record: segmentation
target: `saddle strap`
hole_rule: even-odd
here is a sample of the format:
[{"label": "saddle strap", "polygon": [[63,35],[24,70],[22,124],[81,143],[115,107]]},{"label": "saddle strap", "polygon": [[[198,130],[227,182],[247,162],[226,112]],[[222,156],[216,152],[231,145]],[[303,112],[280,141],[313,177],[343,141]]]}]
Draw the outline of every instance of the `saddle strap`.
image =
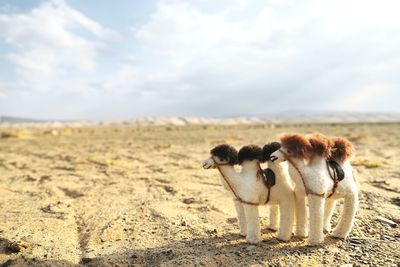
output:
[{"label": "saddle strap", "polygon": [[[327,198],[329,198],[335,193],[340,181],[344,179],[344,172],[340,165],[339,166],[338,162],[332,159],[326,161],[328,173],[330,174],[330,176],[334,183],[333,186],[332,191],[328,196]],[[332,173],[331,171],[332,168]]]},{"label": "saddle strap", "polygon": [[272,186],[274,186],[276,181],[275,177],[275,173],[269,168],[263,170],[259,164],[259,169],[257,173],[257,179],[259,179],[261,178],[264,184],[267,188],[267,198],[264,204],[267,204],[270,200],[271,190]]}]

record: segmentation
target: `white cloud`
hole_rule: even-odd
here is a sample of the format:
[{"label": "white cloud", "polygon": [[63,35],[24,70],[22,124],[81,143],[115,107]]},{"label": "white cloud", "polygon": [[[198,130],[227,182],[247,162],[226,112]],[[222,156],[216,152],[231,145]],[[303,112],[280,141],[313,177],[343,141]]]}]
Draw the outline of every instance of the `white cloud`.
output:
[{"label": "white cloud", "polygon": [[[47,90],[46,88],[63,87],[62,83],[67,83],[71,77],[63,77],[65,73],[71,70],[86,71],[90,71],[96,69],[96,59],[104,44],[99,40],[114,40],[120,37],[118,34],[106,28],[70,7],[63,0],[53,0],[55,1],[45,2],[38,7],[33,9],[27,13],[9,13],[0,15],[0,38],[3,38],[7,43],[16,47],[15,51],[11,52],[5,55],[7,59],[17,66],[18,73],[24,80],[34,84],[38,83],[41,90]],[[84,30],[92,36],[84,36],[81,30]],[[58,82],[56,87],[52,81]],[[32,86],[34,90],[36,86]]]},{"label": "white cloud", "polygon": [[[177,78],[175,86],[180,83],[186,84],[198,101],[192,107],[197,105],[205,107],[206,101],[218,103],[227,93],[242,106],[248,106],[254,109],[246,112],[263,113],[269,108],[261,103],[270,103],[271,111],[295,108],[330,108],[337,109],[348,108],[337,100],[359,91],[358,89],[390,79],[392,83],[400,83],[396,70],[399,66],[400,44],[400,18],[396,12],[400,6],[397,1],[351,1],[276,1],[268,3],[257,9],[251,7],[252,3],[241,1],[217,12],[207,12],[197,6],[188,2],[176,1],[161,1],[147,23],[136,28],[135,35],[144,48],[149,49],[159,56],[159,61],[166,61],[169,68],[162,71],[168,73],[174,73]],[[201,103],[203,93],[213,94]],[[286,99],[277,99],[280,91]],[[227,114],[236,112],[230,108],[225,110]],[[392,103],[393,110],[398,106]],[[388,94],[393,91],[381,91]]]},{"label": "white cloud", "polygon": [[[95,114],[100,117],[114,118],[147,115],[202,115],[263,114],[291,109],[378,110],[400,110],[393,96],[400,84],[398,73],[400,66],[400,16],[396,15],[400,7],[400,2],[391,0],[307,1],[284,0],[264,1],[250,1],[242,0],[219,2],[208,0],[194,1],[160,0],[146,22],[120,26],[133,30],[133,34],[125,38],[117,47],[120,64],[98,66],[104,47],[111,41],[122,39],[119,35],[87,17],[62,1],[55,0],[43,4],[27,13],[6,13],[0,16],[0,36],[17,49],[9,53],[5,56],[18,67],[20,81],[0,84],[0,91],[12,90],[19,88],[30,90],[66,92],[74,94],[74,105],[87,104],[74,116],[86,118]],[[81,100],[77,95],[83,91],[87,93]]]},{"label": "white cloud", "polygon": [[377,84],[372,84],[359,88],[357,88],[353,91],[344,99],[339,100],[335,105],[340,105],[343,109],[351,111],[358,110],[363,110],[368,109],[374,110],[387,111],[384,105],[390,101],[390,96],[393,96],[396,100],[399,96],[395,97],[395,93],[399,94],[400,87],[399,85],[395,86],[391,84],[381,83],[375,83]]}]

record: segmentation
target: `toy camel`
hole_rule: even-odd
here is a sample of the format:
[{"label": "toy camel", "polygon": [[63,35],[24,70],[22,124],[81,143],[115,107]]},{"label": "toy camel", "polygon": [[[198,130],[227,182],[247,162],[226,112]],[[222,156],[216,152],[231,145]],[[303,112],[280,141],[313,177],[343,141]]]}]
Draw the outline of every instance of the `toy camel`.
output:
[{"label": "toy camel", "polygon": [[[278,163],[272,164],[271,168],[263,171],[260,166],[260,162],[263,161],[263,151],[259,146],[253,145],[245,146],[240,149],[239,154],[231,145],[223,144],[213,148],[210,152],[212,156],[204,161],[203,166],[205,169],[216,168],[220,171],[222,184],[234,201],[241,234],[246,236],[246,240],[250,243],[257,243],[261,241],[261,235],[258,210],[258,205],[272,204],[279,205],[280,215],[277,238],[286,241],[290,239],[292,235],[295,203],[293,189],[291,186],[289,177],[279,165]],[[270,226],[274,228],[277,222],[277,212],[276,207],[272,207]],[[241,172],[237,172],[233,166],[238,163],[242,166]],[[276,175],[280,179],[269,179]]]},{"label": "toy camel", "polygon": [[353,147],[349,141],[343,138],[337,137],[328,137],[320,134],[316,134],[309,136],[305,136],[298,134],[283,134],[280,139],[282,147],[270,155],[271,161],[279,163],[287,160],[289,163],[289,173],[295,185],[297,220],[296,233],[307,237],[306,198],[308,199],[309,209],[309,243],[312,245],[321,244],[324,240],[323,229],[330,231],[330,221],[335,205],[336,200],[340,199],[344,199],[344,208],[339,222],[332,234],[334,237],[343,238],[347,237],[354,223],[355,215],[358,205],[358,188],[352,173],[352,167],[350,163],[350,159],[353,153]]}]

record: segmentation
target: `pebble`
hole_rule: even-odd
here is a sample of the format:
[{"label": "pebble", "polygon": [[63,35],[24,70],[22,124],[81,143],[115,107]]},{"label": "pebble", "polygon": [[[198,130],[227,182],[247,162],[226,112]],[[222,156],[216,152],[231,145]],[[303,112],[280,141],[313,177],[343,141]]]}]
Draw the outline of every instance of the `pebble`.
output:
[{"label": "pebble", "polygon": [[251,245],[249,246],[247,246],[246,249],[248,251],[254,250],[253,249],[257,246]]},{"label": "pebble", "polygon": [[13,253],[17,253],[21,251],[23,249],[24,249],[28,248],[28,244],[26,242],[20,241],[16,241],[18,242],[10,242],[12,243],[8,244],[7,249]]},{"label": "pebble", "polygon": [[387,224],[394,228],[397,227],[397,223],[391,220],[381,216],[378,216],[377,219],[379,221]]},{"label": "pebble", "polygon": [[183,198],[183,203],[186,204],[191,204],[196,202],[195,198],[185,198],[184,200]]},{"label": "pebble", "polygon": [[361,240],[357,238],[351,238],[350,241],[350,243],[360,245],[363,243],[362,240]]},{"label": "pebble", "polygon": [[217,229],[215,228],[210,228],[206,230],[206,233],[211,234],[216,234],[217,233]]},{"label": "pebble", "polygon": [[172,254],[172,249],[167,249],[161,252],[164,254]]},{"label": "pebble", "polygon": [[81,263],[85,264],[90,262],[94,259],[91,258],[85,257],[81,259]]},{"label": "pebble", "polygon": [[386,235],[381,235],[381,239],[392,241],[395,241],[396,239],[390,236]]},{"label": "pebble", "polygon": [[332,249],[332,252],[335,253],[339,253],[340,251],[340,249],[335,247],[335,248]]}]

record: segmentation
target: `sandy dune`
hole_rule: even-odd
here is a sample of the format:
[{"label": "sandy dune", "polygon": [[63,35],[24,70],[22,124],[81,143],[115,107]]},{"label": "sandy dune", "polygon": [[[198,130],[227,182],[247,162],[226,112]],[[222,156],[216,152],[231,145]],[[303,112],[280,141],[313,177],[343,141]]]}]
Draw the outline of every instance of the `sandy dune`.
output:
[{"label": "sandy dune", "polygon": [[[0,264],[7,266],[173,266],[313,266],[317,265],[338,266],[348,263],[358,266],[398,266],[400,254],[400,162],[400,124],[273,125],[258,123],[252,125],[201,125],[142,127],[131,125],[81,126],[66,127],[63,123],[51,128],[4,125],[0,127],[0,243]],[[216,171],[201,169],[201,161],[209,155],[209,150],[216,144],[227,142],[238,147],[251,143],[261,144],[276,139],[277,134],[289,131],[309,132],[320,131],[326,134],[346,136],[355,144],[358,152],[354,162],[360,187],[361,204],[354,229],[348,240],[336,240],[327,235],[325,246],[308,247],[304,240],[294,239],[288,243],[276,241],[274,232],[266,230],[267,208],[262,206],[261,211],[264,242],[256,246],[249,245],[238,235],[233,204],[225,194]]]}]

